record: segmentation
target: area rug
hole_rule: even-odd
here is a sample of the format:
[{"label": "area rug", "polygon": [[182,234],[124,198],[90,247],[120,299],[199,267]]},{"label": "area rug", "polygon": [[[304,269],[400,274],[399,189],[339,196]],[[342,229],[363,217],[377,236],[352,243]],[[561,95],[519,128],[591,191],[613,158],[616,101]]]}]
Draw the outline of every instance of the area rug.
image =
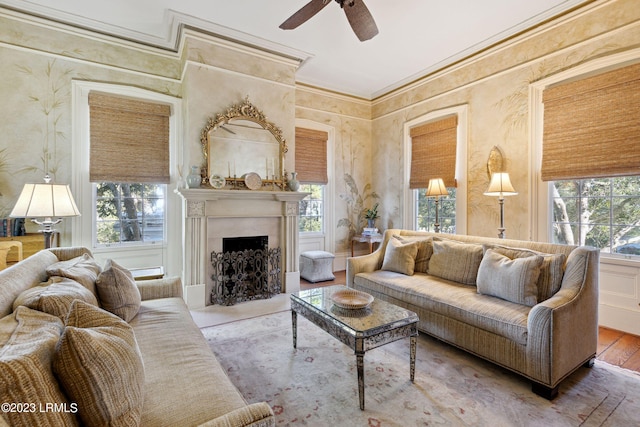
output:
[{"label": "area rug", "polygon": [[365,353],[365,410],[359,410],[355,356],[350,349],[302,317],[298,315],[298,349],[292,347],[291,316],[289,312],[281,312],[202,329],[203,333],[232,381],[250,403],[265,401],[273,408],[278,426],[605,426],[623,426],[640,425],[640,375],[599,361],[591,368],[581,368],[562,383],[558,397],[551,402],[531,393],[530,382],[503,369],[423,334],[418,339],[415,382],[409,380],[409,340],[400,340]]}]

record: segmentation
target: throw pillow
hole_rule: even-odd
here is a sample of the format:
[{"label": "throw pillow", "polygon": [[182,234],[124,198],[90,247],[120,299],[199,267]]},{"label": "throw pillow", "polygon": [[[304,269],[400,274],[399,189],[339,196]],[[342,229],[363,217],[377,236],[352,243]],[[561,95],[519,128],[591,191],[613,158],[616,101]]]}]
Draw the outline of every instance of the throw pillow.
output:
[{"label": "throw pillow", "polygon": [[494,296],[512,302],[529,306],[534,306],[537,302],[537,288],[536,284],[543,260],[543,256],[532,254],[526,257],[512,259],[489,248],[485,253],[479,268],[477,280],[477,291],[481,294]]},{"label": "throw pillow", "polygon": [[433,239],[433,254],[429,261],[428,274],[456,282],[469,285],[475,285],[479,266],[483,256],[483,250],[481,245],[458,242],[452,240],[448,240],[437,237]]},{"label": "throw pillow", "polygon": [[512,259],[529,256],[530,254],[534,254],[542,256],[544,260],[540,269],[540,274],[537,283],[538,292],[537,301],[541,302],[546,300],[552,296],[560,289],[564,273],[564,268],[567,257],[563,254],[550,254],[522,248],[514,248],[506,246],[496,245],[484,245],[485,250],[490,248]]},{"label": "throw pillow", "polygon": [[390,239],[386,247],[385,253],[381,270],[398,272],[409,276],[414,274],[415,259],[418,249],[417,243],[415,242],[405,244],[396,239]]},{"label": "throw pillow", "polygon": [[139,425],[142,412],[144,379],[144,368],[141,356],[132,327],[118,317],[99,308],[81,301],[75,301],[68,316],[65,328],[53,358],[53,369],[69,398],[78,404],[80,418],[85,425],[118,426]]},{"label": "throw pillow", "polygon": [[433,254],[432,239],[431,237],[407,236],[402,236],[394,235],[393,237],[399,240],[400,242],[405,243],[417,242],[418,249],[417,254],[415,258],[415,266],[414,271],[416,272],[427,273],[429,260]]},{"label": "throw pillow", "polygon": [[[19,324],[8,341],[0,350],[0,403],[17,403],[26,408],[36,408],[32,411],[3,411],[3,415],[10,426],[38,426],[42,425],[59,426],[71,426],[78,425],[74,413],[78,407],[69,402],[60,388],[52,370],[52,359],[63,328],[62,321],[54,316],[21,306],[12,313]],[[63,405],[64,411],[40,411],[41,403],[53,403]]]},{"label": "throw pillow", "polygon": [[98,304],[97,300],[93,293],[79,283],[71,279],[55,276],[45,283],[28,289],[22,292],[16,299],[13,304],[14,311],[19,306],[24,306],[56,316],[63,320],[65,319],[70,309],[72,303],[76,298],[97,306]]},{"label": "throw pillow", "polygon": [[115,314],[124,320],[128,322],[134,318],[137,314],[141,304],[141,295],[133,277],[130,271],[111,260],[107,260],[104,270],[100,274],[96,282],[96,286],[101,306],[110,312]]},{"label": "throw pillow", "polygon": [[87,288],[96,296],[95,282],[101,270],[100,266],[96,262],[89,254],[84,254],[80,256],[66,261],[62,261],[52,264],[46,268],[46,273],[50,276],[60,276],[75,280]]}]

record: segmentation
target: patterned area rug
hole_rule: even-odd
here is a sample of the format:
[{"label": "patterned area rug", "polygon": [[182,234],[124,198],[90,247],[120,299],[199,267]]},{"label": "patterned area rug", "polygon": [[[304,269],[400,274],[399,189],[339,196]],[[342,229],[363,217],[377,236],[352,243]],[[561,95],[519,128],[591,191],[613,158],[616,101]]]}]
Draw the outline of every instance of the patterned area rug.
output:
[{"label": "patterned area rug", "polygon": [[232,381],[249,402],[267,401],[274,410],[278,426],[484,426],[623,426],[640,425],[640,375],[599,361],[591,369],[581,368],[561,384],[559,396],[551,402],[533,394],[528,381],[505,370],[422,334],[418,340],[415,383],[409,381],[409,340],[401,340],[365,353],[365,411],[359,410],[355,354],[344,345],[302,317],[298,315],[298,350],[293,350],[290,312],[282,312],[201,329]]}]

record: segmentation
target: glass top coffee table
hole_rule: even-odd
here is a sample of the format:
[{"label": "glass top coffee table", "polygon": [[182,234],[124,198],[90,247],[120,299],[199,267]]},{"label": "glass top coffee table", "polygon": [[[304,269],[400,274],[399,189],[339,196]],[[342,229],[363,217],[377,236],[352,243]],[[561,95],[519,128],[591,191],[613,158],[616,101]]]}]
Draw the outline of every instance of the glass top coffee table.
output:
[{"label": "glass top coffee table", "polygon": [[332,336],[353,349],[356,355],[360,409],[364,410],[364,352],[404,338],[410,338],[410,380],[414,382],[416,349],[418,332],[417,328],[418,316],[413,312],[376,298],[367,308],[346,309],[335,305],[331,297],[337,291],[351,289],[341,285],[336,285],[291,293],[292,326],[293,334],[293,347],[297,348],[297,314],[301,315],[327,332]]}]

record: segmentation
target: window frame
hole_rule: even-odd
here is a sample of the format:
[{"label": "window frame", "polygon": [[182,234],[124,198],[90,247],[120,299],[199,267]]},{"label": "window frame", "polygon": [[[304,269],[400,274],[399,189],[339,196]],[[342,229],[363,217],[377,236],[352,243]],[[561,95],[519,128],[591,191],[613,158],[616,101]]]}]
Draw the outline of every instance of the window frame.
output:
[{"label": "window frame", "polygon": [[[179,181],[175,173],[183,163],[182,154],[182,142],[177,136],[182,134],[181,107],[181,100],[171,96],[139,88],[114,84],[83,81],[72,81],[72,189],[78,202],[78,207],[83,214],[72,223],[71,245],[90,248],[98,262],[111,258],[121,262],[128,267],[147,267],[157,265],[163,265],[167,274],[182,274],[182,229],[181,225],[182,207],[180,196],[169,190]],[[89,182],[89,115],[88,94],[92,91],[97,91],[162,103],[171,104],[170,129],[170,183],[166,184],[165,221],[165,237],[164,242],[129,245],[111,245],[107,247],[94,245],[95,225],[95,185]]]},{"label": "window frame", "polygon": [[404,169],[403,186],[404,190],[403,199],[403,227],[417,230],[417,191],[422,189],[409,189],[411,161],[411,144],[410,129],[424,123],[455,114],[458,116],[456,158],[456,168],[455,175],[457,183],[456,194],[456,234],[467,234],[467,164],[468,128],[468,104],[452,107],[434,111],[404,123]]}]

